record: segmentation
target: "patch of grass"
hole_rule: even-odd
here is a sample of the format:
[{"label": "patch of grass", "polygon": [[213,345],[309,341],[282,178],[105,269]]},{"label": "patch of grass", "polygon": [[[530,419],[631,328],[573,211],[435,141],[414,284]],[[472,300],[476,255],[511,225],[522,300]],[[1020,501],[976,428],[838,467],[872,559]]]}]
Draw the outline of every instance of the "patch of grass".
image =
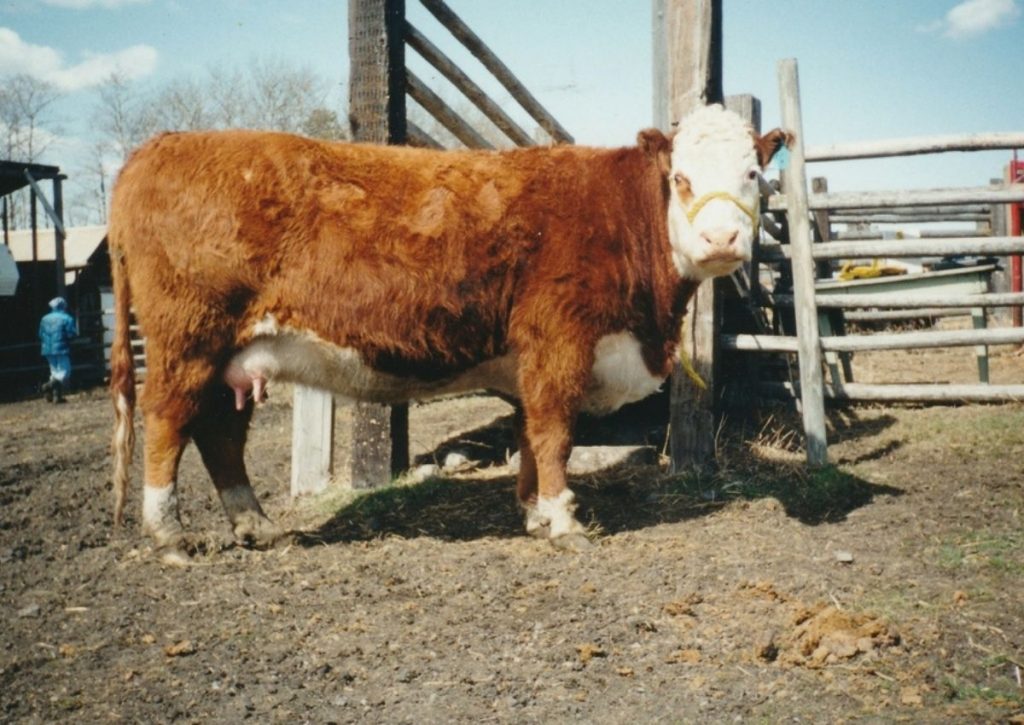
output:
[{"label": "patch of grass", "polygon": [[941,543],[938,550],[937,562],[943,569],[957,570],[967,566],[986,568],[996,573],[1017,576],[1024,575],[1024,534],[1018,531],[1005,531],[975,530],[951,540],[947,540]]},{"label": "patch of grass", "polygon": [[944,685],[947,698],[953,701],[980,701],[1003,707],[1016,709],[1024,705],[1024,692],[1002,687],[991,687],[962,681],[954,677],[947,676]]}]

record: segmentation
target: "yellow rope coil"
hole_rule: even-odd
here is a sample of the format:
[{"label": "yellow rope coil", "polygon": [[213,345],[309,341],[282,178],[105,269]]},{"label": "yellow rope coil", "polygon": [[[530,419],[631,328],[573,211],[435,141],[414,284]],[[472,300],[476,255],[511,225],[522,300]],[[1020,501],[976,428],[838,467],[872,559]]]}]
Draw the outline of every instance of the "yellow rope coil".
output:
[{"label": "yellow rope coil", "polygon": [[760,219],[758,211],[749,207],[736,197],[728,192],[722,191],[718,191],[705,194],[695,201],[689,208],[686,213],[688,221],[693,224],[696,217],[705,205],[711,201],[719,199],[731,202],[735,205],[749,217],[753,226],[753,230],[756,235],[759,228],[759,223]]}]

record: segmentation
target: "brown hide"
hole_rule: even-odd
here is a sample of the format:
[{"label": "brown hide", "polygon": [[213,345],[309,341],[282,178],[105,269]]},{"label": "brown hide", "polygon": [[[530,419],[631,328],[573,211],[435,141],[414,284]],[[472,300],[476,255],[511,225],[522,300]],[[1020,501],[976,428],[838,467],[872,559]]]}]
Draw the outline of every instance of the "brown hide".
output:
[{"label": "brown hide", "polygon": [[682,312],[692,288],[681,281],[671,263],[666,228],[666,186],[655,155],[636,148],[612,150],[563,147],[494,152],[442,152],[396,147],[325,143],[282,134],[236,131],[161,135],[135,153],[121,173],[111,208],[110,238],[114,256],[123,256],[137,316],[147,337],[148,379],[142,405],[160,410],[187,407],[192,414],[205,387],[214,384],[231,354],[249,341],[254,324],[271,313],[281,325],[310,330],[329,342],[359,350],[368,364],[380,371],[427,380],[446,378],[514,348],[521,353],[541,346],[551,366],[573,349],[585,357],[599,336],[628,329],[641,341],[651,373],[667,375]]},{"label": "brown hide", "polygon": [[645,366],[656,378],[669,375],[684,308],[697,284],[681,279],[671,259],[667,228],[669,140],[656,131],[641,134],[639,147],[619,149],[562,147],[493,152],[427,150],[320,142],[284,134],[237,131],[162,135],[138,150],[122,170],[112,201],[109,234],[119,325],[112,353],[111,387],[115,403],[115,520],[121,519],[131,455],[132,376],[127,326],[128,306],[132,302],[146,339],[147,378],[141,401],[145,416],[146,526],[161,545],[173,546],[180,531],[173,494],[181,452],[189,437],[195,441],[239,537],[270,531],[248,483],[242,458],[251,403],[236,412],[224,376],[230,359],[253,339],[256,325],[271,317],[278,326],[311,332],[324,341],[358,351],[364,363],[382,373],[429,382],[446,381],[490,359],[514,352],[517,389],[524,413],[518,495],[528,513],[526,528],[551,526],[551,537],[583,530],[572,518],[571,492],[564,487],[572,424],[590,381],[596,343],[605,335],[626,331],[639,341]]}]

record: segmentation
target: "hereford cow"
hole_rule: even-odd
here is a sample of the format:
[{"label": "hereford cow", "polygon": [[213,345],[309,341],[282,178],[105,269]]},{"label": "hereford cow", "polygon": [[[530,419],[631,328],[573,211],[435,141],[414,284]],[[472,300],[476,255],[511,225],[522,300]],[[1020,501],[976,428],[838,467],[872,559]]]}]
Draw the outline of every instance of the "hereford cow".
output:
[{"label": "hereford cow", "polygon": [[195,441],[239,540],[266,544],[278,534],[253,495],[243,461],[247,426],[269,380],[293,381],[355,399],[390,403],[485,388],[518,400],[523,414],[517,492],[528,532],[574,548],[585,542],[564,473],[577,412],[607,413],[655,392],[672,370],[684,310],[699,281],[731,272],[748,257],[758,225],[758,172],[790,137],[779,129],[759,137],[734,114],[714,105],[691,114],[672,138],[652,129],[639,134],[637,147],[602,149],[566,146],[499,151],[440,151],[319,141],[277,133],[241,131],[163,134],[137,150],[122,169],[113,197],[108,234],[118,317],[111,359],[111,387],[115,407],[114,460],[115,520],[122,518],[133,440],[134,381],[129,338],[129,309],[133,306],[146,339],[147,375],[141,400],[145,425],[143,526],[172,560],[185,558],[175,490],[180,457],[188,440]]}]

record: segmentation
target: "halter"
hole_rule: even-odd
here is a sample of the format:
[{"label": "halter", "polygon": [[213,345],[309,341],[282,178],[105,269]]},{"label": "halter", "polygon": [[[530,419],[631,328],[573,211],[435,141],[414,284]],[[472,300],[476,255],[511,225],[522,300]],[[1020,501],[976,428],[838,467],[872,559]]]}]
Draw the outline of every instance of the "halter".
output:
[{"label": "halter", "polygon": [[714,200],[719,199],[731,202],[735,205],[750,218],[752,225],[754,234],[756,237],[759,227],[760,217],[758,212],[747,206],[735,196],[725,191],[717,191],[707,193],[695,201],[686,212],[686,216],[691,225],[694,224],[696,217],[706,204]]}]

